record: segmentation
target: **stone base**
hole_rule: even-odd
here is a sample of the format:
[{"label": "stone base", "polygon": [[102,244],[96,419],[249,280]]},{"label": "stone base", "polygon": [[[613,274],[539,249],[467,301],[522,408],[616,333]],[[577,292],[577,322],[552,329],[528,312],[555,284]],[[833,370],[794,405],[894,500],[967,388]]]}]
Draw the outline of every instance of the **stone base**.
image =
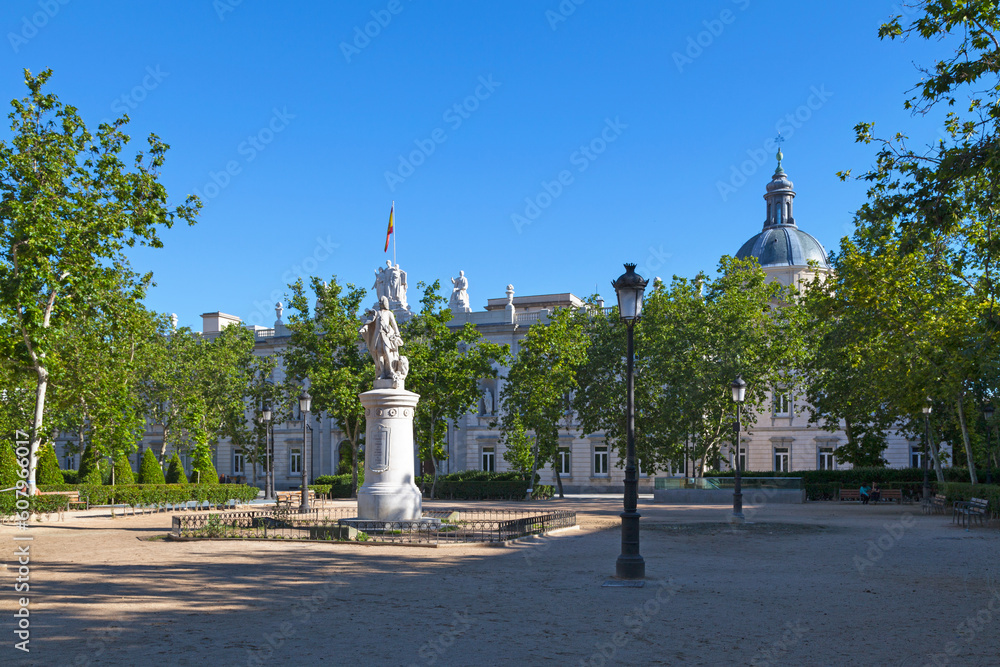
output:
[{"label": "stone base", "polygon": [[370,486],[363,486],[358,492],[358,510],[359,520],[376,521],[416,521],[421,519],[422,511],[422,499],[419,489],[411,482],[407,484],[374,484]]}]

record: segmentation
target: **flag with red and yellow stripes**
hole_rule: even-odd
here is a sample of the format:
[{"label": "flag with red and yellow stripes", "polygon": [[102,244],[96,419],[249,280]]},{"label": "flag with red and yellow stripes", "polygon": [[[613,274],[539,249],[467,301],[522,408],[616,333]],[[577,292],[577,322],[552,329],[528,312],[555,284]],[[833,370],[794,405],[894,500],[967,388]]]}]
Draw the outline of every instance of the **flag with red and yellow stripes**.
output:
[{"label": "flag with red and yellow stripes", "polygon": [[387,252],[390,238],[394,231],[394,203],[393,203],[390,210],[390,214],[386,236],[384,252]]}]

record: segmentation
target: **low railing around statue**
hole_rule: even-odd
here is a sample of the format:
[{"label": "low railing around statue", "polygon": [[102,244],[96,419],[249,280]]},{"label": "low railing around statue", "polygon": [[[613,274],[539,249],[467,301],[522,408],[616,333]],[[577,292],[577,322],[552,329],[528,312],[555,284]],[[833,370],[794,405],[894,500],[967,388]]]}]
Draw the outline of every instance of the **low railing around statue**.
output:
[{"label": "low railing around statue", "polygon": [[182,539],[269,539],[422,544],[503,542],[532,535],[537,535],[576,525],[576,513],[567,511],[537,512],[511,510],[433,511],[426,513],[439,521],[351,521],[349,526],[340,521],[357,516],[355,508],[317,509],[304,513],[289,509],[266,508],[266,509],[179,515],[173,516],[171,537]]}]

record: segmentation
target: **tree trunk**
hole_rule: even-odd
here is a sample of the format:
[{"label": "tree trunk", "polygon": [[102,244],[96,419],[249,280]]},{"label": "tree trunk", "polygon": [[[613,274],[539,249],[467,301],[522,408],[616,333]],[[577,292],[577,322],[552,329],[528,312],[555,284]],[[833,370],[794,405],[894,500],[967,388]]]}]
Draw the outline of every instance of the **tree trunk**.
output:
[{"label": "tree trunk", "polygon": [[560,473],[558,469],[558,463],[554,468],[555,478],[557,485],[558,493],[560,499],[564,498],[563,487]]},{"label": "tree trunk", "polygon": [[432,418],[430,429],[430,455],[433,466],[433,470],[432,485],[430,493],[430,499],[434,499],[434,495],[436,491],[436,484],[438,476],[438,463],[435,454],[435,436],[434,421]]},{"label": "tree trunk", "polygon": [[937,481],[939,487],[945,483],[938,450],[935,439],[932,435],[932,431],[928,427],[928,449],[930,453],[934,467]]},{"label": "tree trunk", "polygon": [[969,472],[970,480],[973,485],[977,484],[977,479],[975,467],[975,463],[971,448],[963,407],[964,397],[960,395],[956,401],[961,429],[967,460],[967,465]]},{"label": "tree trunk", "polygon": [[[529,490],[533,490],[534,488],[535,478],[537,473],[538,461],[538,440],[536,435],[534,439],[533,450],[533,458],[531,476],[529,480],[528,487]],[[532,491],[527,491],[526,494],[526,500],[531,500]]]},{"label": "tree trunk", "polygon": [[30,436],[28,478],[28,494],[34,496],[36,489],[36,473],[39,442],[43,426],[43,421],[45,398],[49,376],[47,369],[43,366],[36,364],[36,371],[38,379],[35,408]]}]

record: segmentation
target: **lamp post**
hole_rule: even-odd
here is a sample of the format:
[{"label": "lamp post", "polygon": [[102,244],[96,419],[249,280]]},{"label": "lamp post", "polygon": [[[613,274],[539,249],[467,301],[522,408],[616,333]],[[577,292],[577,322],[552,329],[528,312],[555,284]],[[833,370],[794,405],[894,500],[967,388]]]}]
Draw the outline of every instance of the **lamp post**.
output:
[{"label": "lamp post", "polygon": [[922,491],[923,501],[926,503],[930,501],[929,469],[927,460],[929,449],[929,417],[932,411],[932,399],[928,398],[926,404],[922,407],[925,423],[924,446],[924,450],[922,458],[923,478],[923,487]]},{"label": "lamp post", "polygon": [[273,489],[273,474],[271,460],[271,444],[270,439],[272,412],[270,406],[265,403],[261,415],[261,420],[265,426],[265,479],[264,500],[274,500]]},{"label": "lamp post", "polygon": [[622,514],[622,549],[616,563],[616,577],[623,579],[636,580],[645,578],[645,563],[639,551],[639,520],[641,515],[637,511],[638,487],[635,448],[634,421],[634,325],[641,317],[643,293],[648,281],[634,272],[636,264],[624,264],[626,272],[612,283],[617,293],[620,317],[627,327],[626,373],[627,381],[626,434],[627,441],[624,489],[624,510]]},{"label": "lamp post", "polygon": [[299,398],[299,404],[302,421],[302,431],[303,437],[301,459],[302,487],[302,497],[300,507],[300,512],[304,513],[310,511],[307,482],[308,476],[308,458],[306,455],[306,427],[311,405],[311,397],[305,389]]},{"label": "lamp post", "polygon": [[745,521],[742,507],[741,474],[740,454],[739,449],[741,433],[741,406],[745,399],[746,382],[738,375],[736,379],[731,385],[732,398],[736,406],[736,414],[734,438],[733,437],[735,462],[733,505],[733,522],[740,523]]},{"label": "lamp post", "polygon": [[[987,484],[992,484],[992,466],[990,460],[992,454],[991,449],[991,421],[994,415],[994,408],[992,403],[986,403],[983,408],[983,413],[986,424],[986,441],[987,463]],[[997,463],[995,455],[993,456],[993,463]]]}]

